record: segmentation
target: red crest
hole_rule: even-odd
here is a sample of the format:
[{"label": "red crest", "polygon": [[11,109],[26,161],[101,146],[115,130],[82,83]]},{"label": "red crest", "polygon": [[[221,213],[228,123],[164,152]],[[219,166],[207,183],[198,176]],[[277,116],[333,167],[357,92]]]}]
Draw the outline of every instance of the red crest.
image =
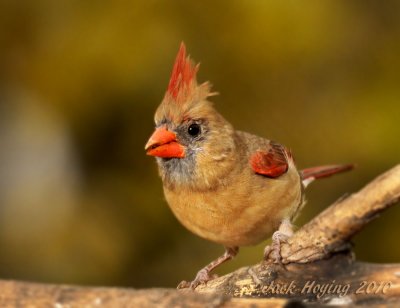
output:
[{"label": "red crest", "polygon": [[184,43],[182,42],[175,61],[172,72],[167,91],[175,100],[177,99],[179,94],[185,89],[189,89],[192,82],[196,82],[196,74],[198,69],[198,65],[194,65],[193,61],[191,60],[189,56],[186,56],[186,48]]}]

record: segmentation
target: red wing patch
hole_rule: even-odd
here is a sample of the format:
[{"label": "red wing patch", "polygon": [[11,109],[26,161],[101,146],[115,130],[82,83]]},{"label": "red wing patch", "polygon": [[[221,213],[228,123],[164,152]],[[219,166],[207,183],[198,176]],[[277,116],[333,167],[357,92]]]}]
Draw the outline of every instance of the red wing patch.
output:
[{"label": "red wing patch", "polygon": [[281,145],[276,143],[271,142],[269,149],[264,151],[260,150],[253,154],[250,159],[250,163],[252,168],[255,173],[266,176],[272,178],[276,178],[280,176],[288,171],[288,163],[287,156],[285,148]]}]

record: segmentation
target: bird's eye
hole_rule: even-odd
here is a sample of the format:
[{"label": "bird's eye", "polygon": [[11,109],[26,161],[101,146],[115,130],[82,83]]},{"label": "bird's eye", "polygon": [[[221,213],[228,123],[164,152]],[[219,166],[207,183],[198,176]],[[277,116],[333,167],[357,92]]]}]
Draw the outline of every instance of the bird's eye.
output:
[{"label": "bird's eye", "polygon": [[193,124],[191,124],[188,128],[188,134],[192,136],[193,137],[195,137],[199,135],[201,131],[200,125],[195,123]]}]

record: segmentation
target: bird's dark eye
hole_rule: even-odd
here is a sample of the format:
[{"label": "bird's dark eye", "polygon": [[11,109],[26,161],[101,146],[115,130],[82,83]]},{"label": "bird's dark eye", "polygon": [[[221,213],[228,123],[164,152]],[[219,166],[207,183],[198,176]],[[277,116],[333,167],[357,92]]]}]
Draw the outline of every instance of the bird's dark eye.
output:
[{"label": "bird's dark eye", "polygon": [[193,137],[195,137],[199,135],[201,131],[200,125],[195,123],[193,124],[191,124],[188,128],[188,134],[192,136]]}]

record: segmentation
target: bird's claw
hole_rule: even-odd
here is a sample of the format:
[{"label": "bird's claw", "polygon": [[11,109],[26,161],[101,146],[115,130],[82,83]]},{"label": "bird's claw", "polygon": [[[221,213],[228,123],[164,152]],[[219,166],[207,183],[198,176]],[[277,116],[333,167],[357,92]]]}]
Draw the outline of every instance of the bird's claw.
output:
[{"label": "bird's claw", "polygon": [[191,282],[182,281],[178,286],[177,289],[189,288],[193,290],[199,285],[207,283],[209,281],[218,277],[216,274],[210,275],[210,272],[221,264],[228,260],[232,259],[237,253],[240,247],[226,247],[225,253],[221,256],[200,270],[197,274],[194,280]]},{"label": "bird's claw", "polygon": [[189,288],[190,286],[190,282],[189,282],[185,280],[182,281],[178,284],[177,289],[182,289]]},{"label": "bird's claw", "polygon": [[177,287],[177,289],[182,289],[189,288],[193,290],[198,286],[198,285],[207,283],[209,281],[214,279],[218,277],[216,274],[212,275],[210,275],[210,272],[206,269],[201,269],[197,274],[195,278],[192,282],[182,281]]},{"label": "bird's claw", "polygon": [[281,243],[283,242],[287,242],[287,241],[290,236],[278,230],[278,231],[274,232],[272,236],[272,241],[271,245],[266,246],[264,250],[264,260],[271,260],[276,264],[280,264],[281,262]]}]

